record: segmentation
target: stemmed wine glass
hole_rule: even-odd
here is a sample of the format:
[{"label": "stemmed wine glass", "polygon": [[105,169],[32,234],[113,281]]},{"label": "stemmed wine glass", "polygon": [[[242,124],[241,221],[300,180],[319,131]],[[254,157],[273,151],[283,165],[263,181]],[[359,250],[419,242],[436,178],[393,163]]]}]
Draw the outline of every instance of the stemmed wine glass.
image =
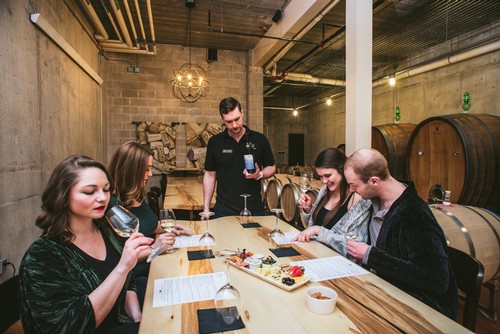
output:
[{"label": "stemmed wine glass", "polygon": [[284,210],[280,208],[274,208],[270,210],[276,214],[276,223],[275,228],[269,235],[269,240],[272,247],[273,243],[273,239],[276,240],[277,248],[281,247],[281,245],[284,241],[285,237],[283,232],[278,228],[279,216]]},{"label": "stemmed wine glass", "polygon": [[[309,190],[311,189],[311,181],[309,175],[306,173],[302,173],[299,180],[299,187],[302,194],[304,194]],[[301,207],[300,205],[299,207]]]},{"label": "stemmed wine glass", "polygon": [[[176,222],[176,218],[174,213],[172,209],[161,209],[159,213],[160,225],[166,232],[171,233],[175,226]],[[165,246],[165,242],[157,248],[152,251],[152,252],[149,256],[146,261],[149,263],[150,262],[163,251],[163,247]],[[173,253],[179,249],[172,246],[164,251],[168,253]]]},{"label": "stemmed wine glass", "polygon": [[230,283],[229,274],[229,265],[230,257],[238,256],[239,252],[235,250],[225,249],[215,253],[219,257],[225,258],[226,264],[226,275],[227,281],[217,292],[214,299],[216,311],[220,314],[223,320],[227,325],[231,324],[240,317],[237,307],[236,307],[240,299],[240,295],[237,289]]},{"label": "stemmed wine glass", "polygon": [[240,212],[241,224],[245,224],[251,222],[251,217],[252,217],[251,213],[247,208],[247,197],[252,196],[249,194],[243,194],[239,196],[245,197],[244,198],[244,209]]},{"label": "stemmed wine glass", "polygon": [[[139,219],[133,214],[128,210],[120,205],[116,205],[109,210],[105,215],[107,220],[115,232],[117,234],[122,237],[128,238],[134,233],[138,232],[139,228]],[[150,256],[161,251],[164,245],[160,245],[160,246],[156,248],[150,247],[152,253]]]},{"label": "stemmed wine glass", "polygon": [[202,247],[201,253],[207,258],[210,257],[210,247],[214,245],[215,245],[215,239],[209,232],[208,223],[209,219],[213,214],[214,216],[214,212],[200,212],[199,215],[205,218],[206,226],[206,232],[200,237],[199,241],[200,247]]},{"label": "stemmed wine glass", "polygon": [[136,216],[126,209],[120,205],[116,205],[109,210],[106,214],[106,218],[110,225],[117,235],[126,238],[130,237],[134,233],[138,232],[139,228],[139,220]]}]

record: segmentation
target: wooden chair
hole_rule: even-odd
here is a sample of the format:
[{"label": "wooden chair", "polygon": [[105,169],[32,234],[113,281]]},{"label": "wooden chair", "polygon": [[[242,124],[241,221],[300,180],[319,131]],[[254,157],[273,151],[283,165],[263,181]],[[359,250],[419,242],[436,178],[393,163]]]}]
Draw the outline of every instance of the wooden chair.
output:
[{"label": "wooden chair", "polygon": [[18,304],[18,286],[19,278],[17,274],[0,285],[0,299],[2,307],[2,312],[0,318],[0,333],[24,333],[21,325]]},{"label": "wooden chair", "polygon": [[155,193],[151,192],[147,192],[147,197],[148,203],[153,212],[155,213],[158,218],[159,216],[160,207],[158,198]]},{"label": "wooden chair", "polygon": [[458,289],[465,293],[465,298],[463,314],[462,325],[472,331],[475,332],[477,313],[481,291],[481,287],[483,279],[484,269],[482,264],[470,255],[462,251],[448,246],[448,256],[457,281]]}]

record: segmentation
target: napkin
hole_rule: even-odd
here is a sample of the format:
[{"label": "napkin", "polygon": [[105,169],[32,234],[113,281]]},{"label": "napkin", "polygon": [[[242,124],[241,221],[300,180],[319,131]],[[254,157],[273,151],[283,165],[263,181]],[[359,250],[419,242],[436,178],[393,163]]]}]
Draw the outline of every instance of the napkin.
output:
[{"label": "napkin", "polygon": [[277,257],[285,257],[296,256],[301,255],[298,251],[291,247],[282,247],[284,248],[268,249]]},{"label": "napkin", "polygon": [[199,251],[187,251],[188,259],[189,261],[196,260],[203,260],[211,258],[215,258],[214,254],[213,254],[212,250],[209,250],[209,256],[205,256],[202,252],[198,250]]},{"label": "napkin", "polygon": [[214,308],[210,309],[197,310],[199,331],[200,334],[207,333],[215,333],[220,332],[237,330],[246,327],[240,317],[231,324],[226,324],[221,317]]},{"label": "napkin", "polygon": [[245,223],[240,225],[244,228],[257,228],[262,226],[258,223],[254,222],[252,223]]}]

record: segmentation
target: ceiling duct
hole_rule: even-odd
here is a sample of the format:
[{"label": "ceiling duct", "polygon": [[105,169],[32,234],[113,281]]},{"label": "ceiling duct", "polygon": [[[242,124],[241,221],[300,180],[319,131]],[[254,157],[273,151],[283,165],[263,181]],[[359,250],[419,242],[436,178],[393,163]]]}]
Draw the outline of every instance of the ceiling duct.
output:
[{"label": "ceiling duct", "polygon": [[[140,54],[148,54],[152,55],[156,54],[156,49],[155,36],[151,4],[151,0],[147,0],[140,5],[138,0],[115,0],[107,2],[94,0],[80,0],[83,9],[96,29],[94,36],[98,44],[102,47],[103,51]],[[141,5],[143,10],[146,9],[149,22],[145,22],[151,28],[147,31],[141,15]],[[140,38],[138,35],[138,30],[140,33]],[[107,4],[111,4],[109,8]]]}]

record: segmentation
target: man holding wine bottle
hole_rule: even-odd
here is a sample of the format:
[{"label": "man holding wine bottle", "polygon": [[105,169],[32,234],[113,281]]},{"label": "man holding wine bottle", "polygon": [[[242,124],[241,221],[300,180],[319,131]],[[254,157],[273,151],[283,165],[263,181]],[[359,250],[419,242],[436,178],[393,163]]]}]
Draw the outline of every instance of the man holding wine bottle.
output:
[{"label": "man holding wine bottle", "polygon": [[238,215],[244,206],[241,194],[250,194],[247,200],[247,206],[253,215],[266,215],[260,195],[261,188],[260,180],[270,177],[276,172],[274,157],[268,139],[262,134],[252,130],[244,125],[244,115],[240,103],[235,99],[230,97],[224,99],[220,102],[219,109],[222,120],[226,128],[223,132],[212,137],[208,142],[203,185],[204,189],[204,211],[210,211],[210,203],[217,183],[217,196],[214,210],[215,214],[214,218],[233,215]]}]

